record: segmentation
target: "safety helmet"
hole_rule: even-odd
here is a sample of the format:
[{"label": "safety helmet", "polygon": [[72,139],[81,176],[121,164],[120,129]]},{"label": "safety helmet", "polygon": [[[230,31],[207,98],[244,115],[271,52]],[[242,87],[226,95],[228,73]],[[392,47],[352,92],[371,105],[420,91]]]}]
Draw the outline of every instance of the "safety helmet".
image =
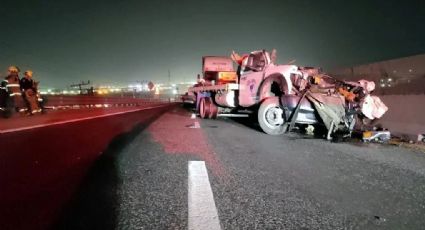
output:
[{"label": "safety helmet", "polygon": [[13,73],[19,73],[20,71],[20,69],[16,66],[9,66],[8,71],[8,72]]},{"label": "safety helmet", "polygon": [[25,76],[32,77],[33,75],[33,71],[29,70],[25,71],[24,75],[25,73]]}]

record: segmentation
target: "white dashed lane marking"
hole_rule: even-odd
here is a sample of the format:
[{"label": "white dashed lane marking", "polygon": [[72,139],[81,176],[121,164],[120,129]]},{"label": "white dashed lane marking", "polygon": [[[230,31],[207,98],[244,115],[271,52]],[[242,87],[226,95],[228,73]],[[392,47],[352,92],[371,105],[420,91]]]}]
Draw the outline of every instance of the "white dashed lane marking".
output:
[{"label": "white dashed lane marking", "polygon": [[188,164],[188,230],[220,230],[221,228],[217,210],[215,204],[212,191],[210,184],[206,167],[204,161],[189,161]]}]

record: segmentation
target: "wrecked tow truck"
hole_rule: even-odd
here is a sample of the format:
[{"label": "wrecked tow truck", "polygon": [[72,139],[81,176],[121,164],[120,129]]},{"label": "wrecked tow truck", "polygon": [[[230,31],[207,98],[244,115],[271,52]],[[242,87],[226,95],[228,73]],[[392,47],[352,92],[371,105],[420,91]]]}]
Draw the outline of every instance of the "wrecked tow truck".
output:
[{"label": "wrecked tow truck", "polygon": [[264,132],[271,135],[279,135],[292,130],[296,127],[305,127],[306,125],[325,126],[327,130],[327,139],[331,139],[341,135],[346,136],[351,135],[357,120],[372,119],[380,118],[388,109],[378,98],[370,95],[374,88],[374,83],[366,81],[352,82],[341,81],[324,74],[317,68],[300,67],[295,65],[275,65],[276,53],[274,49],[271,54],[264,50],[260,50],[241,56],[233,51],[231,59],[238,64],[237,78],[230,82],[220,83],[219,79],[208,79],[204,78],[205,84],[189,88],[189,92],[194,93],[197,98],[197,110],[202,118],[215,118],[219,116],[232,115],[236,116],[242,112],[249,110],[257,115],[257,121]]}]

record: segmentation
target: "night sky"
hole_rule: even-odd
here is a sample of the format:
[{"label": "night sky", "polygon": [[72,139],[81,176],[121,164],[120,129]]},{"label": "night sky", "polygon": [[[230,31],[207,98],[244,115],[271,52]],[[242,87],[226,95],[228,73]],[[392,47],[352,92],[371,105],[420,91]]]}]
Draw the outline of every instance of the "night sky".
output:
[{"label": "night sky", "polygon": [[89,79],[98,84],[105,83],[129,83],[139,80],[152,80],[156,82],[166,82],[168,78],[168,70],[170,68],[172,81],[193,80],[201,68],[201,56],[206,55],[229,55],[232,50],[244,53],[252,50],[277,48],[278,54],[278,62],[283,63],[296,59],[298,65],[331,67],[340,66],[348,66],[416,54],[425,53],[425,3],[393,0],[379,1],[329,1],[327,5],[318,1],[278,1],[256,0],[233,1],[227,0],[203,1],[154,0],[146,1],[114,1],[110,0],[88,1],[73,0],[68,1],[48,0],[8,1],[0,0],[0,63],[1,75],[5,75],[6,67],[12,64],[19,66],[23,70],[29,68],[35,71],[34,77],[41,82],[43,87],[65,87],[71,83]]}]

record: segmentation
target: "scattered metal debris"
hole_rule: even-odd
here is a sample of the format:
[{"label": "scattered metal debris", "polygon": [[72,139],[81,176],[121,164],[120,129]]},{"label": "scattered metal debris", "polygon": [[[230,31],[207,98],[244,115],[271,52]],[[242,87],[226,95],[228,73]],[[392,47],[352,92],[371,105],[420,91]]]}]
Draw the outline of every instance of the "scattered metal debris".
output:
[{"label": "scattered metal debris", "polygon": [[425,143],[425,134],[419,134],[418,137],[417,141],[420,143]]},{"label": "scattered metal debris", "polygon": [[391,134],[390,131],[386,130],[382,130],[384,131],[369,131],[363,132],[363,136],[362,140],[365,142],[374,142],[385,143],[389,142],[391,138]]},{"label": "scattered metal debris", "polygon": [[308,125],[305,130],[307,135],[314,135],[314,130],[315,130],[314,126],[310,125]]}]

